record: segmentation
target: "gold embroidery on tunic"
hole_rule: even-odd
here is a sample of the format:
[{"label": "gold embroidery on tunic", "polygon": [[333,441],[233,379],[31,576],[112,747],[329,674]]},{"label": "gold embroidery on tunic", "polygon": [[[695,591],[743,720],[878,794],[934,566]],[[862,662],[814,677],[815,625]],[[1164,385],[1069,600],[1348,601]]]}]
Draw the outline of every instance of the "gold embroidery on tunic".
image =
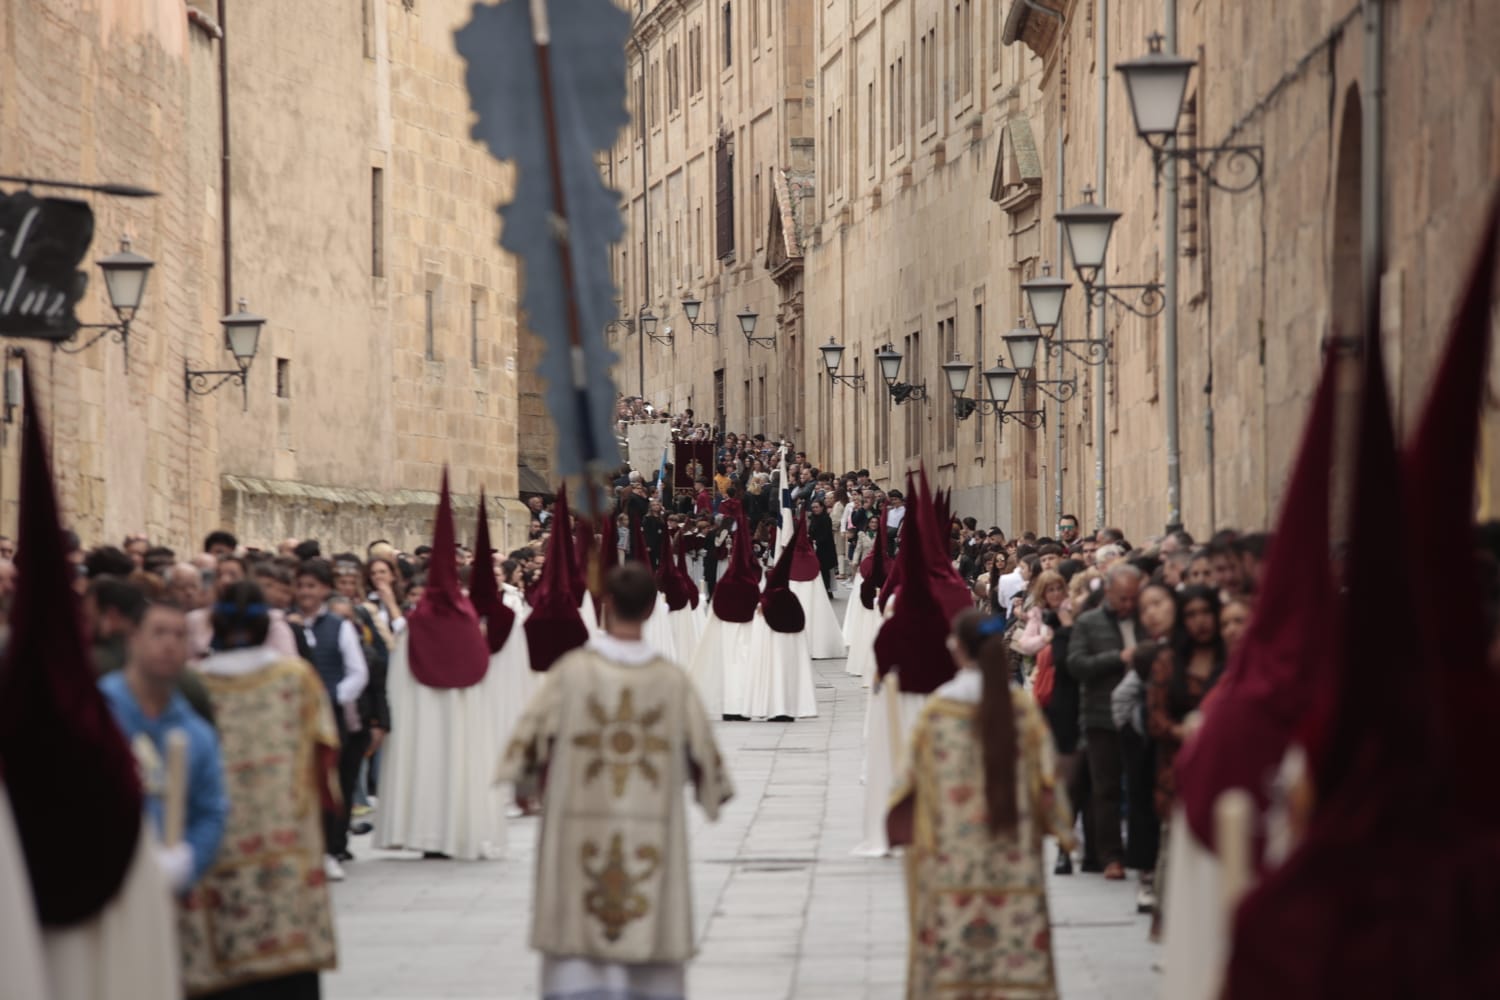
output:
[{"label": "gold embroidery on tunic", "polygon": [[584,773],[584,782],[590,782],[607,768],[610,773],[613,794],[617,798],[624,796],[631,770],[636,768],[654,787],[659,784],[661,770],[647,758],[652,754],[664,754],[670,750],[670,742],[650,732],[664,719],[665,707],[658,705],[637,717],[632,689],[625,688],[621,693],[620,702],[612,717],[591,693],[587,700],[587,712],[598,728],[573,736],[573,746],[594,751],[597,755],[588,761]]},{"label": "gold embroidery on tunic", "polygon": [[650,903],[645,895],[637,891],[637,887],[653,876],[660,864],[660,852],[654,847],[645,844],[635,850],[634,856],[643,866],[639,873],[632,876],[626,866],[621,833],[611,836],[607,857],[596,869],[589,864],[601,853],[598,844],[587,840],[581,849],[581,864],[586,875],[592,880],[593,888],[585,892],[585,910],[603,924],[606,939],[612,942],[619,940],[626,925],[650,913]]}]

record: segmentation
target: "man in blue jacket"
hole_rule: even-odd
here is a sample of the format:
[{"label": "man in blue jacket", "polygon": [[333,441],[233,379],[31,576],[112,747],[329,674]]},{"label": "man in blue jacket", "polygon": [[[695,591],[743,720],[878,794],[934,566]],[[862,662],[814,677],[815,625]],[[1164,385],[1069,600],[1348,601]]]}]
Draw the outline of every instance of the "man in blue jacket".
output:
[{"label": "man in blue jacket", "polygon": [[207,871],[215,859],[229,809],[218,739],[214,728],[193,709],[178,689],[189,655],[185,612],[173,606],[161,603],[144,605],[128,646],[125,667],[102,678],[98,683],[114,716],[131,746],[141,767],[147,812],[161,836],[166,786],[167,735],[180,729],[187,737],[186,812],[182,842],[160,846],[157,857],[175,893],[184,893]]}]

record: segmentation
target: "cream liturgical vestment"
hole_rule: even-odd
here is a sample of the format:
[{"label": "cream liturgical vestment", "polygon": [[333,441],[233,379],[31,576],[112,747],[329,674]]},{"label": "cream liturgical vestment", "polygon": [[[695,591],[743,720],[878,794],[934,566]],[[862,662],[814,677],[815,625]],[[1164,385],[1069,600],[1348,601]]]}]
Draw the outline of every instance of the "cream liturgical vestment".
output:
[{"label": "cream liturgical vestment", "polygon": [[[557,661],[519,723],[500,766],[497,780],[516,782],[519,791],[543,782],[543,818],[539,835],[531,945],[545,954],[543,990],[547,996],[614,995],[603,982],[624,983],[630,969],[664,971],[661,966],[684,963],[695,954],[684,785],[694,783],[698,803],[712,821],[733,791],[694,684],[682,668],[656,654],[644,643],[601,635]],[[565,984],[558,982],[560,968],[579,972]],[[584,980],[590,972],[600,979],[592,991]],[[627,995],[669,995],[643,991]]]}]

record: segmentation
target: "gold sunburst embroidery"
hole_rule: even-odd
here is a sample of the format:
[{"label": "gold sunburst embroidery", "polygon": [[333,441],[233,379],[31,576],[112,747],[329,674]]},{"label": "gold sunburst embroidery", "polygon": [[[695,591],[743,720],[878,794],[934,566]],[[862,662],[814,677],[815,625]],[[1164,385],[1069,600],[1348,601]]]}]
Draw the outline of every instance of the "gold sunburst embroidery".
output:
[{"label": "gold sunburst embroidery", "polygon": [[666,753],[671,749],[668,740],[652,732],[664,718],[664,707],[659,705],[637,716],[632,689],[626,688],[621,693],[617,710],[611,715],[592,693],[587,700],[586,709],[596,728],[573,737],[572,744],[579,749],[595,751],[585,767],[584,782],[589,783],[605,771],[609,772],[614,796],[618,798],[624,795],[632,770],[638,770],[654,787],[660,784],[661,772],[649,755]]}]

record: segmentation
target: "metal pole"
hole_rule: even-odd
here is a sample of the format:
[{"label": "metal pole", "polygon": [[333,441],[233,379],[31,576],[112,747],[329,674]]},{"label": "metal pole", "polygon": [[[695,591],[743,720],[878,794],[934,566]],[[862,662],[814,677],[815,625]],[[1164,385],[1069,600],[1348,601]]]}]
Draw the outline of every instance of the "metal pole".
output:
[{"label": "metal pole", "polygon": [[[1064,448],[1063,427],[1065,419],[1065,403],[1059,398],[1056,403],[1056,416],[1053,429],[1055,490],[1054,495],[1054,525],[1059,524],[1064,513]],[[1060,126],[1057,130],[1057,179],[1056,190],[1057,212],[1061,213],[1066,208],[1065,201],[1066,182],[1064,130]],[[1062,223],[1057,222],[1056,249],[1057,273],[1061,273],[1063,248]],[[1067,355],[1065,351],[1058,351],[1058,379],[1067,379]],[[1064,335],[1061,324],[1052,331],[1054,338],[1061,340]],[[1066,106],[1060,109],[1060,120]]]},{"label": "metal pole", "polygon": [[[1108,90],[1108,2],[1098,4],[1097,43],[1098,90],[1096,187],[1099,204],[1107,204]],[[1109,363],[1107,358],[1104,363],[1094,367],[1095,383],[1094,401],[1095,503],[1095,529],[1104,528],[1106,519],[1106,425],[1104,407],[1107,380],[1106,369]],[[1102,342],[1106,336],[1105,310],[1101,301],[1094,309],[1094,337]],[[1108,283],[1107,272],[1101,267],[1099,281]]]},{"label": "metal pole", "polygon": [[[642,207],[643,229],[642,253],[643,271],[643,283],[642,296],[637,311],[635,331],[637,342],[638,382],[638,396],[644,398],[644,346],[645,336],[641,318],[648,308],[648,302],[651,294],[650,279],[650,246],[651,242],[649,192],[649,153],[650,131],[649,123],[645,121],[646,110],[643,103],[638,109],[642,122],[642,150],[641,163],[643,203]],[[634,44],[641,59],[641,95],[646,94],[646,52],[637,37]]]},{"label": "metal pole", "polygon": [[[1166,179],[1163,213],[1164,243],[1164,282],[1165,310],[1163,316],[1162,349],[1165,372],[1163,394],[1167,472],[1167,533],[1182,528],[1178,382],[1178,278],[1179,200],[1178,177],[1175,162],[1169,158],[1165,161]],[[1164,0],[1164,50],[1168,55],[1177,53],[1177,0]],[[1169,138],[1167,142],[1169,149],[1176,140]]]},{"label": "metal pole", "polygon": [[1377,310],[1377,315],[1366,316],[1366,324],[1379,323],[1379,290],[1384,261],[1383,198],[1383,119],[1382,108],[1384,92],[1383,69],[1383,0],[1365,0],[1363,17],[1365,29],[1363,98],[1362,113],[1361,187],[1362,197],[1361,216],[1363,291],[1365,308]]}]

